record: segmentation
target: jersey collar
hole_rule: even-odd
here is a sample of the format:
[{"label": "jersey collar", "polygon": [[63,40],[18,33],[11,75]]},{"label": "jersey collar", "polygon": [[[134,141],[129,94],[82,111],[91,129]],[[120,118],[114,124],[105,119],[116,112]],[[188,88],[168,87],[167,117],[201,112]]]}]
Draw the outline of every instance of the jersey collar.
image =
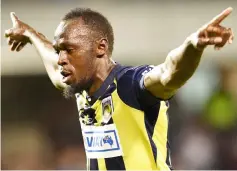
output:
[{"label": "jersey collar", "polygon": [[105,80],[97,91],[90,97],[88,95],[87,99],[90,105],[94,104],[95,101],[104,94],[110,85],[112,84],[117,73],[119,71],[123,68],[122,67],[121,65],[116,63],[115,67],[114,67]]}]

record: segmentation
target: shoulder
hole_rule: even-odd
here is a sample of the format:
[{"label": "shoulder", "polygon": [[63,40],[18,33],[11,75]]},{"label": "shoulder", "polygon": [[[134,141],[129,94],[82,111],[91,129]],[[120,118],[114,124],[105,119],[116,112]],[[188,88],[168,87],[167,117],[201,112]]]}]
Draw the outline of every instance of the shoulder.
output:
[{"label": "shoulder", "polygon": [[117,92],[121,100],[126,104],[134,108],[141,110],[143,109],[143,106],[141,104],[141,99],[143,96],[143,91],[140,83],[143,79],[143,76],[153,68],[153,66],[149,65],[143,65],[141,66],[121,66],[120,70],[119,71],[116,75],[117,88]]},{"label": "shoulder", "polygon": [[148,72],[154,68],[154,66],[150,65],[143,65],[139,66],[121,66],[121,69],[116,76],[116,80],[119,81],[122,79],[122,80],[126,80],[126,79],[131,81],[134,80],[132,81],[138,80]]}]

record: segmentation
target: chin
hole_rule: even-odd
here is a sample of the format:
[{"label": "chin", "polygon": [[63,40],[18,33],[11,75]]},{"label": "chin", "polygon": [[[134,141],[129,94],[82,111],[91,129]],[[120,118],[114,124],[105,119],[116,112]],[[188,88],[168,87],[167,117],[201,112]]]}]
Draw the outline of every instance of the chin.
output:
[{"label": "chin", "polygon": [[64,83],[70,86],[77,83],[75,82],[77,81],[72,80],[74,79],[66,78],[67,79],[63,80]]},{"label": "chin", "polygon": [[70,99],[74,97],[76,93],[80,93],[82,91],[79,90],[77,85],[73,84],[69,85],[63,90],[63,95],[66,99]]},{"label": "chin", "polygon": [[81,93],[84,89],[85,91],[85,87],[81,84],[80,83],[71,81],[71,82],[68,81],[67,83],[65,82],[68,86],[64,89],[63,94],[65,98],[69,99],[74,97],[76,93]]},{"label": "chin", "polygon": [[71,84],[64,82],[69,85],[64,89],[63,94],[65,98],[69,99],[75,96],[76,93],[81,93],[83,90],[88,91],[90,88],[92,84],[92,80],[86,81],[87,80],[82,80],[79,82],[75,82],[77,81],[73,82],[75,81],[70,82]]}]

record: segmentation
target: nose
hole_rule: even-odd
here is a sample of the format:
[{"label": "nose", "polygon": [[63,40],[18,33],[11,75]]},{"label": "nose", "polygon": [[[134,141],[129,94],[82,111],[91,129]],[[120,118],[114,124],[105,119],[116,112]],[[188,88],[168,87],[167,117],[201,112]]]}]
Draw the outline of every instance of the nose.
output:
[{"label": "nose", "polygon": [[58,64],[58,65],[63,66],[67,64],[68,63],[67,56],[63,51],[60,51],[59,55]]}]

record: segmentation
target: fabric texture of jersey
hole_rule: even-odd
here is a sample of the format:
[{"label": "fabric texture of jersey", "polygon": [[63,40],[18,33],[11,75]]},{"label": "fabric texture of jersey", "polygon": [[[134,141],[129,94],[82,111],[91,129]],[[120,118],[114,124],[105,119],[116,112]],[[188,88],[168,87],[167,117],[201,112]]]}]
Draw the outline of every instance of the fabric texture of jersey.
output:
[{"label": "fabric texture of jersey", "polygon": [[[168,127],[168,115],[167,117],[168,102],[155,97],[143,87],[143,76],[154,67],[148,65],[135,67],[127,67],[117,64],[103,83],[101,87],[95,92],[93,96],[88,97],[85,92],[82,95],[76,94],[79,113],[79,118],[83,132],[84,143],[86,147],[87,157],[87,169],[90,170],[171,170],[170,155],[170,151],[167,137]],[[102,131],[92,132],[87,129],[97,129]],[[107,131],[103,131],[104,127]]]}]

